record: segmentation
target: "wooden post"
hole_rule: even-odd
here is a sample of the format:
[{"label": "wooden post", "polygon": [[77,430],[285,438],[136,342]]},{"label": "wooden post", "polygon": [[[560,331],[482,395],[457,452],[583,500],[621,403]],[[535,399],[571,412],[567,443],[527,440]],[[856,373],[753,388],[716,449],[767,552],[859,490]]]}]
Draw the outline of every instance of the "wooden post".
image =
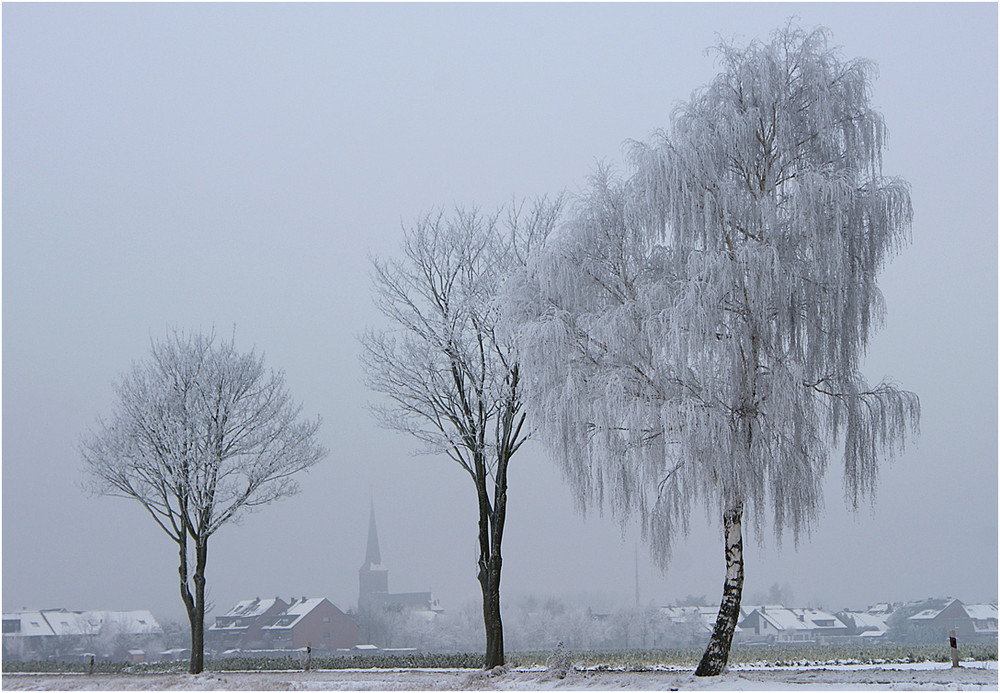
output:
[{"label": "wooden post", "polygon": [[949,632],[950,645],[951,651],[952,667],[957,669],[960,665],[958,652],[956,633],[955,629],[951,629]]},{"label": "wooden post", "polygon": [[89,664],[89,668],[88,675],[93,675],[95,666],[95,659],[94,654],[90,656]]},{"label": "wooden post", "polygon": [[311,643],[307,643],[306,653],[306,657],[304,669],[306,672],[310,671],[311,665]]}]

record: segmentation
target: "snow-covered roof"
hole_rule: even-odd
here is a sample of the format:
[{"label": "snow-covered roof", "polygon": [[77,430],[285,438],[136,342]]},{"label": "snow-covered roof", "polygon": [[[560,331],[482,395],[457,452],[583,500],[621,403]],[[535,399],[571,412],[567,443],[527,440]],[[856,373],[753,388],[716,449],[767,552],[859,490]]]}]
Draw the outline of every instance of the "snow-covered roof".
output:
[{"label": "snow-covered roof", "polygon": [[[659,608],[660,613],[673,619],[697,617],[714,622],[718,618],[719,606],[665,606]],[[744,615],[744,607],[741,607],[741,616]]]},{"label": "snow-covered roof", "polygon": [[132,634],[146,634],[163,633],[160,626],[149,610],[137,610],[133,611],[89,611],[81,612],[80,615],[88,627],[93,627],[96,623],[98,631],[106,626],[117,628],[118,632]]},{"label": "snow-covered roof", "polygon": [[24,612],[12,613],[3,615],[3,620],[20,620],[20,631],[13,633],[5,633],[4,636],[10,635],[26,637],[37,636],[51,636],[55,634],[49,624],[40,611],[22,611]]},{"label": "snow-covered roof", "polygon": [[235,620],[227,623],[221,623],[218,619],[215,623],[208,626],[208,630],[215,631],[219,631],[240,632],[249,630],[249,625],[247,624],[239,625]]},{"label": "snow-covered roof", "polygon": [[[718,617],[719,607],[709,606],[669,606],[660,608],[659,612],[673,622],[678,624],[687,623],[698,624],[707,631],[711,631]],[[742,621],[746,614],[741,607],[738,621]],[[736,625],[736,632],[741,632],[741,627]]]},{"label": "snow-covered roof", "polygon": [[762,610],[767,610],[776,611],[787,608],[780,604],[762,604],[758,605],[748,604],[741,604],[740,610],[741,612],[741,620],[755,611]]},{"label": "snow-covered roof", "polygon": [[61,636],[82,635],[94,635],[100,633],[101,625],[96,619],[88,618],[82,613],[63,611],[47,611],[43,613],[55,635]]},{"label": "snow-covered roof", "polygon": [[[912,620],[921,621],[934,619],[947,609],[957,604],[961,608],[965,608],[961,601],[953,597],[946,597],[944,598],[932,598],[910,602],[906,605],[917,610],[908,620]],[[926,607],[921,609],[921,606]]]},{"label": "snow-covered roof", "polygon": [[162,633],[162,628],[148,610],[128,611],[93,611],[75,612],[62,609],[51,609],[39,611],[28,611],[3,615],[4,620],[20,619],[20,631],[7,635],[19,635],[23,637],[38,636],[58,636],[97,635],[106,627],[116,628],[118,632],[128,634],[147,634]]},{"label": "snow-covered roof", "polygon": [[286,610],[282,613],[274,624],[264,627],[265,630],[288,629],[293,628],[300,620],[323,602],[325,598],[303,598],[297,602],[294,598]]},{"label": "snow-covered roof", "polygon": [[265,613],[279,601],[277,598],[271,599],[264,599],[256,598],[252,600],[246,600],[238,602],[230,611],[225,614],[225,617],[251,618],[259,616]]},{"label": "snow-covered roof", "polygon": [[977,620],[998,619],[998,606],[995,604],[965,604],[963,606],[966,612],[971,619]]},{"label": "snow-covered roof", "polygon": [[888,626],[886,623],[886,617],[866,612],[843,611],[837,614],[838,618],[852,620],[856,629],[863,629],[867,631],[873,631],[884,632],[888,630]]},{"label": "snow-covered roof", "polygon": [[698,607],[694,606],[665,606],[659,608],[660,613],[672,619],[681,619],[694,617],[698,615]]},{"label": "snow-covered roof", "polygon": [[834,615],[825,611],[807,608],[766,607],[756,609],[759,617],[765,620],[778,630],[814,630],[835,627],[841,627],[845,625]]}]

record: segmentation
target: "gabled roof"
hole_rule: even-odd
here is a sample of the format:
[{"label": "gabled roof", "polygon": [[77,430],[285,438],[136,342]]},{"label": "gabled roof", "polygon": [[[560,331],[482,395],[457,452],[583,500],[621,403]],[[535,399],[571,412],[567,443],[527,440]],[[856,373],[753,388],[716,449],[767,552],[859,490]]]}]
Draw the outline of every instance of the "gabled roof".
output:
[{"label": "gabled roof", "polygon": [[891,614],[894,610],[894,606],[887,602],[875,604],[869,607],[866,612],[873,615],[886,615]]},{"label": "gabled roof", "polygon": [[886,617],[866,612],[843,611],[838,613],[836,616],[842,620],[849,619],[853,622],[855,628],[859,630],[885,632],[889,629],[886,621]]},{"label": "gabled roof", "polygon": [[[671,622],[679,624],[690,623],[699,625],[708,632],[712,630],[718,617],[719,607],[707,606],[668,606],[659,608],[660,614],[667,617]],[[742,621],[746,615],[741,606],[738,622]],[[738,624],[734,632],[741,632],[742,628]]]},{"label": "gabled roof", "polygon": [[11,635],[24,637],[39,636],[50,636],[55,635],[51,627],[40,611],[25,611],[21,612],[13,613],[3,615],[3,620],[20,620],[20,631],[16,633],[6,634],[4,636]]},{"label": "gabled roof", "polygon": [[55,635],[61,636],[84,635],[97,635],[101,629],[102,621],[86,616],[82,613],[63,611],[47,611],[42,613]]},{"label": "gabled roof", "polygon": [[834,615],[825,611],[807,608],[768,607],[754,609],[759,617],[767,622],[777,630],[820,630],[830,628],[842,628],[846,626]]},{"label": "gabled roof", "polygon": [[20,619],[21,631],[7,635],[34,636],[86,636],[97,635],[106,627],[116,628],[118,632],[128,634],[154,634],[163,633],[160,625],[148,610],[124,611],[94,611],[74,612],[63,609],[52,609],[39,611],[29,611],[3,615],[3,619]]},{"label": "gabled roof", "polygon": [[325,601],[325,598],[303,598],[297,602],[294,598],[290,605],[278,618],[274,624],[264,627],[263,630],[277,630],[294,628],[299,622],[304,617]]},{"label": "gabled roof", "polygon": [[279,598],[261,600],[259,597],[252,600],[246,600],[238,602],[230,611],[225,614],[225,617],[248,618],[253,618],[264,614],[278,602]]},{"label": "gabled roof", "polygon": [[120,633],[137,634],[147,634],[162,633],[162,629],[149,610],[135,610],[133,611],[86,611],[79,614],[86,627],[92,629],[96,625],[98,631],[106,626],[116,628]]}]

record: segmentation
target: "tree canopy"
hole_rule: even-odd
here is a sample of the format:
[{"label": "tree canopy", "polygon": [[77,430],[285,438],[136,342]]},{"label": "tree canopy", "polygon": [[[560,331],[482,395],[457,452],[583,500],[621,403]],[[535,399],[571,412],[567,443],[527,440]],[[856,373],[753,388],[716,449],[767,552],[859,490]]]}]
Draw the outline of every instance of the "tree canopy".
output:
[{"label": "tree canopy", "polygon": [[582,501],[607,499],[616,512],[640,511],[664,561],[675,528],[684,528],[691,504],[699,497],[720,510],[738,496],[758,521],[770,506],[777,531],[806,529],[820,502],[821,482],[832,447],[842,443],[846,495],[853,506],[876,488],[877,460],[898,451],[919,420],[919,399],[884,380],[872,386],[861,373],[862,354],[886,311],[875,278],[888,258],[907,242],[912,211],[907,183],[881,173],[886,126],[869,101],[874,65],[864,60],[842,61],[823,28],[808,32],[791,26],[775,33],[772,42],[717,46],[724,71],[674,112],[669,129],[657,132],[650,142],[629,144],[630,175],[625,179],[602,167],[592,178],[590,189],[577,200],[571,216],[517,287],[522,298],[515,318],[524,361],[531,364],[531,402]]}]

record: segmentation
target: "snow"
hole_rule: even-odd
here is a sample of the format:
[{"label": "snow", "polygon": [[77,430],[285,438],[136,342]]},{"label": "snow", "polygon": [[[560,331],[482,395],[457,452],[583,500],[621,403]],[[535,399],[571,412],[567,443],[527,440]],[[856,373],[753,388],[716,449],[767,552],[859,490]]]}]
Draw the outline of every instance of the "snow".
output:
[{"label": "snow", "polygon": [[27,611],[19,613],[3,614],[4,621],[20,619],[20,629],[16,634],[26,637],[33,636],[50,636],[54,634],[49,624],[39,611]]},{"label": "snow", "polygon": [[879,635],[888,630],[885,617],[876,615],[871,613],[862,612],[844,611],[837,616],[843,620],[848,620],[853,621],[854,627],[858,629],[867,628],[877,631],[876,633],[869,633],[869,635]]},{"label": "snow", "polygon": [[963,604],[963,608],[971,619],[979,620],[998,619],[998,608],[996,604]]},{"label": "snow", "polygon": [[300,620],[323,602],[325,598],[308,598],[304,597],[298,601],[292,599],[291,603],[287,609],[283,612],[277,622],[271,625],[262,627],[262,630],[287,630],[293,628]]},{"label": "snow", "polygon": [[59,675],[3,674],[2,686],[5,690],[384,690],[543,690],[554,689],[577,690],[798,690],[802,689],[953,690],[997,690],[997,662],[967,662],[958,669],[939,663],[902,664],[877,667],[855,665],[754,668],[746,667],[734,668],[718,677],[696,678],[691,670],[669,670],[641,672],[618,671],[572,670],[562,680],[539,667],[492,671],[461,669],[365,669],[300,672],[244,672],[206,673],[195,676],[180,674],[139,675]]},{"label": "snow", "polygon": [[782,607],[762,608],[756,610],[760,617],[768,621],[777,630],[791,631],[798,630],[821,630],[825,628],[844,628],[844,624],[835,616],[827,612],[813,609],[806,609]]},{"label": "snow", "polygon": [[251,600],[244,600],[237,603],[224,617],[233,617],[250,618],[262,615],[278,601],[278,598],[262,600],[258,598]]}]

